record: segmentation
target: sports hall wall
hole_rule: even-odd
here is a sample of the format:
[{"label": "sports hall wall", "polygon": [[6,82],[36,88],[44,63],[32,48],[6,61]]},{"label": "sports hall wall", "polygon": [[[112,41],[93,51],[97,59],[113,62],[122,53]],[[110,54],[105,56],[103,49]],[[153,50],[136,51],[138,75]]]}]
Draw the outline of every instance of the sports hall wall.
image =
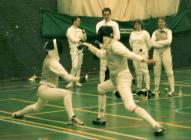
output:
[{"label": "sports hall wall", "polygon": [[[43,44],[47,38],[42,37],[42,29],[41,25],[42,21],[42,14],[40,9],[48,9],[56,11],[57,7],[57,3],[56,0],[15,0],[1,0],[0,3],[0,80],[7,80],[24,79],[28,78],[34,74],[40,75],[41,71],[42,63],[45,56],[43,49]],[[191,46],[190,42],[191,38],[191,30],[182,32],[176,33],[174,35],[172,46],[172,50],[174,67],[191,66]],[[84,62],[82,68],[82,73],[94,73],[98,72],[99,66],[99,61],[92,56],[88,51],[84,51]],[[69,53],[68,44],[66,38],[60,38],[64,47],[64,52],[61,57],[61,62],[66,68],[69,72],[71,66],[71,62]],[[181,7],[186,7],[190,9],[189,17],[191,13],[191,0],[181,0]],[[128,45],[128,38],[123,38],[122,41]],[[189,18],[191,23],[191,16],[190,18]]]}]

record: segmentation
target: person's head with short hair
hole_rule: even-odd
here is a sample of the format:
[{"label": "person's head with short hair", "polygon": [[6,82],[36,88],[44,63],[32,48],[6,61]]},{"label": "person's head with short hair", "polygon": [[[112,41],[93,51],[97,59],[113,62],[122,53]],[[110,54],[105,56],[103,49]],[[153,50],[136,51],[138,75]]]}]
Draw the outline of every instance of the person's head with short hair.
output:
[{"label": "person's head with short hair", "polygon": [[134,30],[136,31],[140,31],[144,29],[143,23],[142,20],[138,19],[136,21],[135,19],[134,26]]},{"label": "person's head with short hair", "polygon": [[110,21],[111,19],[111,9],[107,7],[103,9],[102,12],[102,16],[105,21]]},{"label": "person's head with short hair", "polygon": [[76,26],[74,27],[79,27],[81,23],[81,20],[79,16],[73,16],[72,19],[72,25]]},{"label": "person's head with short hair", "polygon": [[161,29],[165,28],[166,26],[166,18],[164,17],[159,17],[158,20],[158,28]]}]

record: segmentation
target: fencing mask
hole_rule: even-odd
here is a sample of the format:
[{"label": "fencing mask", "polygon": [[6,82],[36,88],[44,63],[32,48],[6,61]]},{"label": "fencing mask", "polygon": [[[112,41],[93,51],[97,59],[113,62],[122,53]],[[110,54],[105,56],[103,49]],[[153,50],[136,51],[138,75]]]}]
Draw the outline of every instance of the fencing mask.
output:
[{"label": "fencing mask", "polygon": [[101,26],[98,31],[98,36],[97,34],[98,40],[99,42],[103,44],[103,37],[105,36],[114,38],[113,37],[113,28],[110,26]]},{"label": "fencing mask", "polygon": [[63,49],[61,43],[62,42],[60,42],[55,39],[51,40],[50,40],[45,43],[44,48],[47,52],[49,54],[53,57],[57,59],[59,59],[59,55],[62,53]]}]

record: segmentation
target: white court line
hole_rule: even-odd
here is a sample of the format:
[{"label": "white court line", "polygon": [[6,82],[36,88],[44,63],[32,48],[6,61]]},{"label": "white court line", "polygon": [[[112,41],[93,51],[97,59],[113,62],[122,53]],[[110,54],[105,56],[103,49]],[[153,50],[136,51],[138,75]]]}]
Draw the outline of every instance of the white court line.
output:
[{"label": "white court line", "polygon": [[56,110],[52,111],[42,112],[33,113],[30,115],[40,115],[54,113],[67,111],[64,109],[65,110],[61,109],[63,110]]},{"label": "white court line", "polygon": [[10,101],[11,99],[12,98],[7,98],[5,99],[1,99],[0,102],[3,101],[1,102],[6,101]]},{"label": "white court line", "polygon": [[29,89],[33,90],[37,88],[35,87],[30,87],[32,88],[27,88],[17,89],[9,90],[1,91],[0,89],[0,92],[4,93],[5,91],[5,93],[10,92],[22,91],[31,90]]},{"label": "white court line", "polygon": [[[71,92],[73,93],[79,95],[77,94],[87,96],[98,97],[99,96],[97,92],[96,95],[92,94],[87,94],[79,92]],[[116,97],[112,97],[108,96],[107,95],[106,93],[107,98],[114,99],[118,99]],[[85,92],[88,93],[90,92]]]},{"label": "white court line", "polygon": [[[149,139],[147,138],[141,137],[128,134],[120,133],[108,130],[103,129],[99,129],[91,127],[85,126],[77,126],[79,127],[88,129],[98,131],[107,133],[116,135],[128,137],[142,140]],[[32,118],[39,120],[48,121],[49,122],[53,122],[61,124],[65,124],[66,126],[67,122],[58,121],[54,120],[46,119],[38,117],[30,116],[31,115],[26,115],[27,117]],[[10,114],[9,112],[3,111],[0,110],[0,112],[1,112],[5,113]]]},{"label": "white court line", "polygon": [[[6,122],[17,124],[27,126],[33,127],[46,130],[52,131],[56,132],[61,133],[72,135],[84,138],[92,140],[92,139],[96,139],[93,137],[91,137],[87,136],[74,133],[65,131],[63,130],[57,130],[52,128],[48,128],[47,125],[44,125],[40,123],[35,123],[30,121],[26,121],[20,122],[20,119],[19,121],[15,121],[15,119],[12,119],[9,117],[0,116],[0,120]],[[32,124],[27,124],[24,122],[28,122]],[[43,126],[38,126],[36,125],[40,125],[39,124]],[[9,119],[11,120],[6,120]]]},{"label": "white court line", "polygon": [[[114,114],[105,113],[105,115],[118,117],[123,118],[128,118],[129,119],[141,121],[143,119],[134,117],[125,116]],[[25,100],[14,98],[10,99],[12,100],[19,101],[29,103],[34,103],[36,102]],[[75,109],[75,108],[73,109],[78,111],[85,112],[89,112],[90,113],[97,114],[97,112],[93,111],[79,109]],[[58,108],[62,109],[66,109],[62,106],[53,105],[49,104],[46,104],[46,106]]]},{"label": "white court line", "polygon": [[[164,100],[168,99],[172,98],[170,99],[175,98],[181,98],[179,96],[175,96],[173,97],[169,97],[171,98],[167,97],[162,98],[148,99],[152,101],[159,100]],[[29,101],[15,98],[12,98],[8,100],[15,100],[23,102],[31,103],[35,103],[33,101]],[[93,106],[89,107],[75,108],[74,110],[84,111],[83,109],[95,107],[99,107],[97,106]],[[64,107],[58,106],[47,104],[47,106],[59,108],[66,109]],[[105,105],[107,106],[110,106],[119,104],[123,104],[122,101],[121,103],[109,104]],[[85,110],[87,112],[94,113],[98,113],[94,111]],[[126,118],[128,117],[126,116],[116,115],[119,117]],[[112,116],[116,114],[112,114],[106,113],[108,116]],[[183,98],[185,96],[190,97],[191,95],[183,95]],[[143,119],[137,118],[135,119],[137,120],[141,120]]]},{"label": "white court line", "polygon": [[[58,112],[66,111],[65,106],[63,111],[63,109],[61,110],[52,111],[44,112],[39,113],[41,112],[37,113],[32,113],[32,115],[34,115],[39,114],[37,115],[42,114],[47,114],[51,113]],[[76,110],[81,110],[91,108],[91,109],[94,108],[98,108],[98,106],[87,106],[89,107],[75,108],[73,109]],[[114,103],[112,104],[107,104],[106,106],[120,105],[124,103]]]}]

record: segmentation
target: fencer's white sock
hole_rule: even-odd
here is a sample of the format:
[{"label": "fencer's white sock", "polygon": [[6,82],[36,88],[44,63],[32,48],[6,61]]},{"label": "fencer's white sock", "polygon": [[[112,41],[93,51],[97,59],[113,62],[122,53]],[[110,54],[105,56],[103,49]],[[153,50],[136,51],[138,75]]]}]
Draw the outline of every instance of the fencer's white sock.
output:
[{"label": "fencer's white sock", "polygon": [[72,97],[71,93],[67,94],[66,94],[64,98],[64,103],[66,110],[68,114],[69,119],[71,119],[75,114],[73,110],[72,101]]},{"label": "fencer's white sock", "polygon": [[154,77],[155,83],[155,91],[157,91],[158,93],[159,89],[160,79],[160,77],[156,76]]},{"label": "fencer's white sock", "polygon": [[144,80],[146,85],[146,89],[149,90],[150,90],[150,78],[149,73],[144,73]]},{"label": "fencer's white sock", "polygon": [[140,71],[138,75],[137,73],[137,88],[141,89],[142,87],[142,73]]},{"label": "fencer's white sock", "polygon": [[77,70],[73,68],[71,70],[71,75],[76,76]]},{"label": "fencer's white sock", "polygon": [[81,68],[79,68],[76,73],[76,76],[80,77],[81,72]]},{"label": "fencer's white sock", "polygon": [[17,115],[23,115],[35,112],[34,105],[35,104],[27,106],[21,110],[17,111]]},{"label": "fencer's white sock", "polygon": [[106,96],[104,93],[103,95],[99,95],[98,98],[98,103],[99,107],[98,114],[98,118],[103,118],[105,114],[105,110],[106,100]]},{"label": "fencer's white sock", "polygon": [[174,76],[172,75],[173,76],[168,76],[169,86],[170,84],[170,90],[174,92],[175,91],[174,86]]},{"label": "fencer's white sock", "polygon": [[157,123],[159,122],[157,122],[152,118],[150,114],[149,114],[142,108],[137,106],[135,110],[134,111],[136,114],[148,122],[149,122],[149,123],[153,128],[157,126],[161,126]]}]

